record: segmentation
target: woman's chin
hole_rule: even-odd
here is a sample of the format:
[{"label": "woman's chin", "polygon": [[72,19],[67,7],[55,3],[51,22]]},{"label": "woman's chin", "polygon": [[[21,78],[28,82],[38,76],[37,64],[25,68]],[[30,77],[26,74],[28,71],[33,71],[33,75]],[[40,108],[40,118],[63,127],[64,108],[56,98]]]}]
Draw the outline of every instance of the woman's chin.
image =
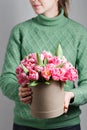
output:
[{"label": "woman's chin", "polygon": [[43,12],[39,11],[35,11],[36,14],[43,14]]}]

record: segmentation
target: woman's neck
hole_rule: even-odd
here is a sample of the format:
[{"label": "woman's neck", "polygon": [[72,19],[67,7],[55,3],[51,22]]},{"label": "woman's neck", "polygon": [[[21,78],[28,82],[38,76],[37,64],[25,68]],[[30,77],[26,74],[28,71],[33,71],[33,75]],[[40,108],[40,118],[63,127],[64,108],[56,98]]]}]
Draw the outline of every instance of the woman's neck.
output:
[{"label": "woman's neck", "polygon": [[56,12],[52,12],[51,14],[47,13],[46,14],[44,13],[45,14],[41,14],[49,18],[51,18],[56,17],[59,13],[57,10]]},{"label": "woman's neck", "polygon": [[42,14],[43,15],[49,18],[51,18],[56,17],[59,13],[58,7],[54,8],[56,9],[52,8],[49,12],[49,10]]}]

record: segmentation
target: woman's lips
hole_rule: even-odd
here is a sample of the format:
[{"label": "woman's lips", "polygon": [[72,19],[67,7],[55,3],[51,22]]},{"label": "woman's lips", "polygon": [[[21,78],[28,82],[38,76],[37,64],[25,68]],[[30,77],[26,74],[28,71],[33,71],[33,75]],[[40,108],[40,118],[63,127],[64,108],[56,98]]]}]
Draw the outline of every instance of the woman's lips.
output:
[{"label": "woman's lips", "polygon": [[34,8],[37,8],[41,5],[33,5]]}]

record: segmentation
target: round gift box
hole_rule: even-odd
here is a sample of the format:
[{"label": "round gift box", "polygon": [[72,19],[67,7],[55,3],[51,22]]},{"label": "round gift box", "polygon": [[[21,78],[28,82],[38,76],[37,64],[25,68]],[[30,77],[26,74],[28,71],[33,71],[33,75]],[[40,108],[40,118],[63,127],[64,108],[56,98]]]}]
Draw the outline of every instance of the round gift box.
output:
[{"label": "round gift box", "polygon": [[32,102],[30,106],[30,111],[33,117],[40,118],[52,118],[57,117],[63,114],[64,112],[64,83],[63,83],[60,81],[54,82],[56,81],[52,81],[49,85],[43,84],[45,83],[40,83],[38,86],[32,87],[32,93],[33,91],[32,98]]}]

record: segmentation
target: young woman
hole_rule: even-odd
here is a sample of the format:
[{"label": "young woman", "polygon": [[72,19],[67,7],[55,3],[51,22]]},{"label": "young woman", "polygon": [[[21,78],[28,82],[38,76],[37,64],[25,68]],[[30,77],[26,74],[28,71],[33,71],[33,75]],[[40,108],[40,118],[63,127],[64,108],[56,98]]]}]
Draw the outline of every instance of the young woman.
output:
[{"label": "young woman", "polygon": [[[68,18],[68,14],[69,0],[30,0],[31,5],[35,12],[36,12],[37,16],[24,22],[17,25],[12,29],[8,44],[7,49],[5,60],[3,67],[2,74],[0,78],[0,84],[3,94],[15,102],[14,115],[14,121],[13,130],[35,130],[44,129],[49,130],[47,129],[56,130],[80,130],[80,119],[79,117],[81,112],[78,106],[87,103],[87,61],[86,63],[87,55],[87,31],[83,26]],[[65,101],[64,106],[65,114],[62,115],[58,117],[49,119],[39,119],[32,117],[30,113],[29,112],[29,103],[31,103],[32,99],[32,95],[33,95],[31,90],[27,85],[25,86],[20,86],[17,82],[15,71],[16,68],[24,57],[30,53],[37,52],[41,52],[44,50],[49,50],[54,53],[55,50],[58,45],[60,42],[65,56],[75,67],[77,64],[79,77],[78,82],[78,88],[75,88],[75,84],[69,81],[67,82],[68,86],[65,85],[64,90],[65,88]]]}]

